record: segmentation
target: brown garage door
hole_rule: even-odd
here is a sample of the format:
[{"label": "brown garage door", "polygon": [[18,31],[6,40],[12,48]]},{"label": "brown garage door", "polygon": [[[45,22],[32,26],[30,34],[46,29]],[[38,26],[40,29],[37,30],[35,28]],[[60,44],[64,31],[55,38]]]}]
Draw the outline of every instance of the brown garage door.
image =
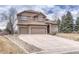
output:
[{"label": "brown garage door", "polygon": [[25,27],[20,27],[20,34],[28,34],[28,29]]},{"label": "brown garage door", "polygon": [[32,34],[46,34],[47,33],[45,28],[32,28],[31,31]]}]

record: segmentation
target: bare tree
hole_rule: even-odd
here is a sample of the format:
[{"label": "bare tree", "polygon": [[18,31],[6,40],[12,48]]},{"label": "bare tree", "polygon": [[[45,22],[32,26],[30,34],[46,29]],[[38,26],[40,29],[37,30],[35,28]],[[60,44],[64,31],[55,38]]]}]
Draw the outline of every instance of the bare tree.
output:
[{"label": "bare tree", "polygon": [[[7,25],[8,17],[8,16],[5,12],[5,11],[2,13],[0,13],[0,22],[6,22]],[[0,29],[0,32],[7,30],[5,29]]]},{"label": "bare tree", "polygon": [[8,17],[9,21],[7,25],[7,30],[8,30],[10,34],[14,34],[14,30],[13,26],[15,21],[16,9],[12,7],[9,9],[9,13]]}]

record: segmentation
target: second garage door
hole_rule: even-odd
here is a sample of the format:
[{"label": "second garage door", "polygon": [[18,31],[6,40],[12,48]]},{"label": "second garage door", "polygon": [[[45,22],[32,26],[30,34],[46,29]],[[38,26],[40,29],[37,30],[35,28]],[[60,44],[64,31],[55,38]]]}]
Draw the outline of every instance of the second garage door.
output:
[{"label": "second garage door", "polygon": [[46,34],[47,33],[45,28],[32,28],[31,31],[32,34]]}]

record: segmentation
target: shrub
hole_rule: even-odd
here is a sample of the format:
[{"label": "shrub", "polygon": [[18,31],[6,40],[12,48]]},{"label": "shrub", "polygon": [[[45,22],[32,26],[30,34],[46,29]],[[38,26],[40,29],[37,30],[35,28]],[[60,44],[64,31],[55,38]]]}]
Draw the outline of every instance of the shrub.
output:
[{"label": "shrub", "polygon": [[56,35],[57,32],[52,32],[51,35]]}]

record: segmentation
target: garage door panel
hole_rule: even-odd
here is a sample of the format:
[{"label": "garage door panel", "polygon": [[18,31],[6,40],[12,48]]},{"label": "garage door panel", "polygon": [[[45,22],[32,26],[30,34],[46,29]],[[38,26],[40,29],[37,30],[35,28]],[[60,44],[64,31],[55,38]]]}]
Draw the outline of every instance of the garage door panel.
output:
[{"label": "garage door panel", "polygon": [[21,28],[20,29],[20,33],[23,34],[27,34],[28,33],[28,29],[23,27]]},{"label": "garage door panel", "polygon": [[46,29],[44,28],[32,28],[31,31],[32,34],[46,34]]}]

